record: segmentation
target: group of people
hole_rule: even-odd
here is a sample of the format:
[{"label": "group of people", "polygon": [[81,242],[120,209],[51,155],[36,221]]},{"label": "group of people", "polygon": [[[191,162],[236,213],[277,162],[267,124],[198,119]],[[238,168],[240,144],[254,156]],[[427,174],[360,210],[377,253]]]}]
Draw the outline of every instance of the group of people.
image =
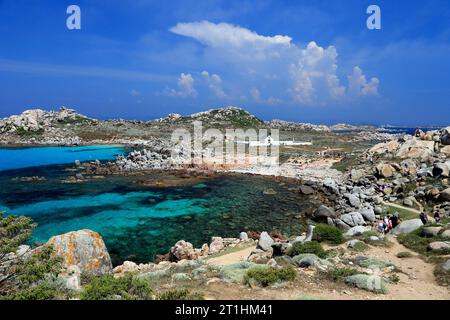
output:
[{"label": "group of people", "polygon": [[[422,211],[419,216],[419,217],[424,225],[426,225],[427,224],[429,220],[428,219],[428,215],[424,212]],[[441,219],[440,215],[438,211],[435,211],[434,215],[434,219],[436,223],[439,223]]]},{"label": "group of people", "polygon": [[[386,234],[391,230],[401,223],[399,216],[397,212],[395,212],[392,216],[388,215],[383,218],[379,219],[377,223],[377,230],[380,235],[382,235]],[[429,218],[426,212],[422,211],[419,216],[420,219],[424,225],[428,224],[429,222]],[[437,210],[434,214],[434,220],[435,220],[437,224],[441,219],[440,215],[438,211]]]},{"label": "group of people", "polygon": [[397,212],[392,215],[388,215],[378,221],[377,225],[377,229],[379,234],[386,234],[395,227],[401,223],[400,219]]}]

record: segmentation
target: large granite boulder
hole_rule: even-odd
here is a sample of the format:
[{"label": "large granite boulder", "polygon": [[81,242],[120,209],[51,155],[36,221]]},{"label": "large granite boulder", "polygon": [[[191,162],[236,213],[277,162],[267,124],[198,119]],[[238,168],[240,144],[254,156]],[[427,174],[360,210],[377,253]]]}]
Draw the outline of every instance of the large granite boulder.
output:
[{"label": "large granite boulder", "polygon": [[189,260],[193,260],[198,259],[199,255],[199,252],[194,248],[192,244],[183,240],[179,240],[170,250],[169,255],[169,259],[172,261]]},{"label": "large granite boulder", "polygon": [[417,166],[416,162],[412,159],[405,159],[400,163],[401,171],[404,175],[415,175],[417,172]]},{"label": "large granite boulder", "polygon": [[354,194],[347,193],[343,195],[349,202],[351,206],[355,208],[359,208],[361,204],[361,202],[358,196]]},{"label": "large granite boulder", "polygon": [[272,246],[275,242],[270,236],[267,232],[262,232],[260,235],[257,246],[257,248],[263,250],[263,251],[267,251],[272,250]]},{"label": "large granite boulder", "polygon": [[393,230],[393,234],[396,235],[413,232],[423,226],[422,220],[418,219],[410,219],[412,220],[407,220],[402,222],[396,227]]},{"label": "large granite boulder", "polygon": [[364,219],[368,221],[373,222],[376,220],[376,217],[374,209],[370,206],[367,206],[360,209],[359,212],[364,218]]},{"label": "large granite boulder", "polygon": [[440,198],[444,200],[445,201],[450,201],[450,188],[448,188],[440,192]]},{"label": "large granite boulder", "polygon": [[381,163],[376,166],[376,171],[378,176],[383,178],[387,178],[392,177],[395,171],[395,169],[390,165],[385,163]]},{"label": "large granite boulder", "polygon": [[437,241],[429,244],[427,248],[428,251],[439,251],[450,252],[450,242],[448,241]]},{"label": "large granite boulder", "polygon": [[421,140],[416,138],[412,138],[405,141],[401,146],[396,154],[397,157],[404,158],[414,158],[425,159],[433,155],[434,151],[434,141],[429,141]]},{"label": "large granite boulder", "polygon": [[209,246],[209,253],[212,254],[219,252],[224,249],[225,246],[223,238],[219,237],[212,237],[212,241]]},{"label": "large granite boulder", "polygon": [[440,140],[441,144],[446,145],[450,145],[450,126],[445,128],[443,128],[441,133]]},{"label": "large granite boulder", "polygon": [[365,223],[363,216],[358,212],[350,212],[352,213],[342,215],[341,218],[341,220],[347,224],[352,227],[360,225],[364,225]]},{"label": "large granite boulder", "polygon": [[391,140],[391,141],[384,143],[380,143],[372,147],[369,151],[371,153],[383,154],[388,153],[396,152],[400,147],[400,143],[396,140]]},{"label": "large granite boulder", "polygon": [[432,172],[434,177],[449,177],[450,169],[450,161],[446,161],[446,162],[439,163],[435,163]]},{"label": "large granite boulder", "polygon": [[319,219],[334,218],[336,217],[336,213],[334,209],[323,205],[321,205],[318,209],[314,211],[313,216],[314,219]]},{"label": "large granite boulder", "polygon": [[54,253],[62,257],[64,261],[64,265],[68,269],[72,266],[77,266],[79,270],[82,274],[93,275],[101,275],[112,271],[112,265],[110,257],[102,237],[96,232],[89,230],[79,230],[56,236],[50,238],[47,244],[53,247]]},{"label": "large granite boulder", "polygon": [[370,231],[371,229],[370,227],[360,226],[356,226],[351,228],[345,233],[346,236],[351,237],[361,235],[365,232]]}]

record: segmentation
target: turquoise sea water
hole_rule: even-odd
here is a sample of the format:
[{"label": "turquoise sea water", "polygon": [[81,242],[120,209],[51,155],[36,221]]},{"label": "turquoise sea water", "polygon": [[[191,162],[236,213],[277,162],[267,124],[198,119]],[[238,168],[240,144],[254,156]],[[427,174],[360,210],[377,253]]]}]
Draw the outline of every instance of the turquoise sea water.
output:
[{"label": "turquoise sea water", "polygon": [[[101,180],[93,180],[77,184],[65,184],[60,181],[75,173],[67,170],[67,165],[50,165],[4,171],[0,172],[0,209],[10,214],[30,216],[38,225],[30,242],[38,244],[46,242],[51,236],[79,229],[89,229],[99,232],[104,239],[115,265],[127,259],[137,262],[148,262],[154,259],[155,255],[167,253],[172,245],[179,240],[183,239],[192,243],[197,247],[210,240],[211,236],[237,237],[240,231],[253,230],[257,231],[277,229],[289,234],[297,234],[303,230],[302,220],[297,217],[300,212],[317,205],[314,199],[302,195],[295,189],[296,185],[287,184],[258,176],[234,175],[219,176],[190,185],[165,188],[143,187],[135,181],[152,178],[170,178],[167,173],[156,172],[148,175],[135,177],[111,176]],[[47,181],[31,182],[22,182],[14,180],[15,176],[46,176]],[[276,194],[264,196],[263,191],[269,188],[275,189]]]},{"label": "turquoise sea water", "polygon": [[105,160],[113,160],[117,155],[125,153],[125,149],[119,145],[100,145],[98,146],[57,147],[46,147],[24,148],[0,148],[0,170],[7,170],[30,167],[57,164],[65,164],[72,163],[76,160],[82,161]]}]

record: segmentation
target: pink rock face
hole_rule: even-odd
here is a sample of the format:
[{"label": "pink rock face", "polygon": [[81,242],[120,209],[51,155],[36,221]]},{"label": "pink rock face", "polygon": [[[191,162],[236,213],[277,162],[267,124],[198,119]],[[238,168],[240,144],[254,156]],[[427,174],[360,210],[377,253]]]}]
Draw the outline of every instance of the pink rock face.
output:
[{"label": "pink rock face", "polygon": [[198,259],[199,253],[195,249],[192,244],[183,240],[179,240],[170,250],[170,259],[174,261],[187,260],[193,260]]},{"label": "pink rock face", "polygon": [[112,265],[110,257],[102,237],[97,233],[90,230],[79,230],[52,237],[47,243],[47,245],[51,245],[55,253],[63,258],[65,267],[76,266],[80,269],[81,273],[85,273],[91,275],[99,275],[111,272],[112,268]]}]

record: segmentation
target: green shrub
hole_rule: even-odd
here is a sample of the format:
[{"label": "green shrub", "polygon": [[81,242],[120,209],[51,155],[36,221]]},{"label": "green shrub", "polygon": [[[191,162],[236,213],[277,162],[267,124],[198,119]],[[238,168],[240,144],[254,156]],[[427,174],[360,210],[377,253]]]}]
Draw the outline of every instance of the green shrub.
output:
[{"label": "green shrub", "polygon": [[66,290],[59,284],[53,281],[43,281],[43,282],[26,287],[22,289],[12,291],[8,294],[4,296],[0,297],[0,300],[49,300],[62,299],[70,297],[70,293],[66,292]]},{"label": "green shrub", "polygon": [[414,255],[409,252],[405,251],[401,252],[399,252],[396,256],[399,258],[408,258],[413,256]]},{"label": "green shrub", "polygon": [[62,258],[54,255],[52,246],[43,246],[36,250],[13,261],[8,261],[8,253],[17,251],[20,245],[29,239],[35,226],[30,218],[22,217],[16,217],[12,215],[4,217],[4,213],[0,212],[0,269],[5,276],[0,278],[0,299],[13,300],[34,300],[63,299],[70,294],[64,290],[58,281],[57,277],[62,269]]},{"label": "green shrub", "polygon": [[400,279],[398,275],[396,274],[391,274],[388,278],[389,282],[396,284],[400,281]]},{"label": "green shrub", "polygon": [[260,265],[246,261],[241,262],[221,267],[220,272],[221,277],[230,282],[237,283],[244,283],[246,274],[249,268],[253,268],[267,269],[270,267],[267,265]]},{"label": "green shrub", "polygon": [[402,234],[397,237],[398,241],[403,245],[408,248],[418,253],[426,255],[427,251],[427,247],[430,242],[429,238],[423,238],[416,233],[414,232],[412,233]]},{"label": "green shrub", "polygon": [[327,257],[327,253],[323,248],[320,243],[319,243],[315,241],[310,241],[312,242],[307,242],[303,243],[299,242],[295,243],[288,249],[287,254],[292,257],[301,254],[305,253],[309,253],[314,254],[321,258],[325,258]]},{"label": "green shrub", "polygon": [[287,267],[283,268],[270,268],[268,269],[252,268],[248,270],[245,276],[245,282],[250,283],[252,279],[264,287],[268,286],[277,282],[287,281],[291,281],[295,279],[296,275],[296,270],[292,267]]},{"label": "green shrub", "polygon": [[362,242],[357,242],[351,249],[352,251],[361,252],[362,252],[368,249],[369,247],[366,243],[361,241]]},{"label": "green shrub", "polygon": [[327,274],[330,279],[334,281],[343,281],[348,277],[359,273],[358,272],[356,269],[350,268],[332,268]]},{"label": "green shrub", "polygon": [[120,278],[115,278],[111,275],[104,275],[95,278],[88,284],[80,294],[80,298],[83,300],[109,300],[113,299],[134,300],[151,300],[153,292],[148,282],[142,279],[140,279],[132,275],[127,275]]},{"label": "green shrub", "polygon": [[156,300],[204,300],[204,298],[203,294],[199,293],[191,293],[189,290],[185,289],[174,289],[176,290],[171,290],[167,291],[157,294]]},{"label": "green shrub", "polygon": [[337,227],[326,224],[318,224],[314,230],[314,239],[318,241],[319,242],[328,242],[334,244],[340,244],[344,242],[344,237],[341,231]]}]

